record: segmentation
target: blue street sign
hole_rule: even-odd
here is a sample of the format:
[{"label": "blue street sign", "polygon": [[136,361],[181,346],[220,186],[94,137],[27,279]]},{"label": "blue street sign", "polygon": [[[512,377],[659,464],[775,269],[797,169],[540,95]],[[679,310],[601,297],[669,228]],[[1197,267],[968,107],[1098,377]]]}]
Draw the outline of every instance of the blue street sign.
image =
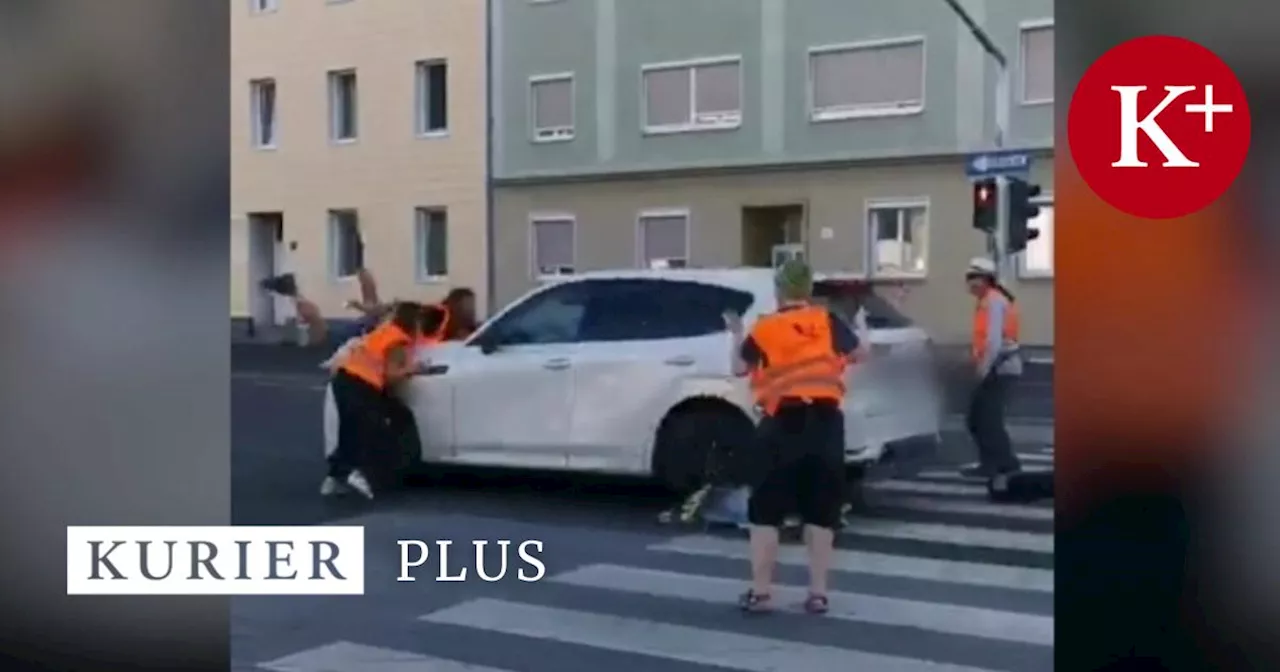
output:
[{"label": "blue street sign", "polygon": [[1029,172],[1032,161],[1032,156],[1028,150],[1001,150],[971,154],[966,157],[965,164],[966,175],[971,178],[975,178],[1024,173]]}]

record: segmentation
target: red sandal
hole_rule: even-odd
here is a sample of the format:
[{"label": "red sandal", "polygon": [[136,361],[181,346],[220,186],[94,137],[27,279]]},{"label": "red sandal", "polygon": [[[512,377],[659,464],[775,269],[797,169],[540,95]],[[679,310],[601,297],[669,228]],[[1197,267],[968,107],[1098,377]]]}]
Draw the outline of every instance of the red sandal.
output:
[{"label": "red sandal", "polygon": [[810,594],[804,603],[804,609],[807,613],[819,615],[826,614],[829,610],[829,601],[827,597],[823,595],[814,594]]}]

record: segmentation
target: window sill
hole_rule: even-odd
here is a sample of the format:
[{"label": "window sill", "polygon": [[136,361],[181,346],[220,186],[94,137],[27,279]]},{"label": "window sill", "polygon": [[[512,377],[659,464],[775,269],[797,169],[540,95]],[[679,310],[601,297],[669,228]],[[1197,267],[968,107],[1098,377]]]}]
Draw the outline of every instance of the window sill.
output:
[{"label": "window sill", "polygon": [[928,271],[917,273],[872,273],[867,276],[868,281],[884,281],[905,282],[920,283],[929,281]]},{"label": "window sill", "polygon": [[331,145],[336,146],[348,146],[356,144],[358,142],[358,138],[333,138],[330,142]]},{"label": "window sill", "polygon": [[449,281],[449,275],[423,275],[421,274],[416,277],[416,283],[420,285],[432,285],[447,284]]},{"label": "window sill", "polygon": [[1018,280],[1035,282],[1054,281],[1054,273],[1051,271],[1018,271],[1017,276]]},{"label": "window sill", "polygon": [[271,8],[273,9],[259,10],[251,10],[251,15],[256,16],[270,15],[278,13],[278,8]]},{"label": "window sill", "polygon": [[450,134],[448,129],[442,129],[440,130],[420,131],[415,134],[415,137],[420,140],[435,140],[448,138]]},{"label": "window sill", "polygon": [[272,152],[277,151],[278,147],[274,144],[256,144],[252,146],[254,151],[265,152]]},{"label": "window sill", "polygon": [[866,119],[910,116],[922,114],[924,110],[924,104],[914,106],[840,109],[830,110],[813,110],[810,114],[811,123],[822,123]]},{"label": "window sill", "polygon": [[[534,144],[552,144],[568,142],[572,141],[576,138],[576,134],[570,129],[535,129],[534,135],[530,138],[530,142]],[[568,134],[544,137],[540,137],[536,134],[539,130],[543,131],[554,130],[568,130]]]},{"label": "window sill", "polygon": [[1020,105],[1024,107],[1032,107],[1049,106],[1053,105],[1054,101],[1051,97],[1050,99],[1044,99],[1026,100],[1020,101]]},{"label": "window sill", "polygon": [[655,136],[702,132],[738,130],[743,123],[739,120],[732,122],[708,123],[699,123],[665,126],[649,126],[643,128],[643,133],[648,136]]}]

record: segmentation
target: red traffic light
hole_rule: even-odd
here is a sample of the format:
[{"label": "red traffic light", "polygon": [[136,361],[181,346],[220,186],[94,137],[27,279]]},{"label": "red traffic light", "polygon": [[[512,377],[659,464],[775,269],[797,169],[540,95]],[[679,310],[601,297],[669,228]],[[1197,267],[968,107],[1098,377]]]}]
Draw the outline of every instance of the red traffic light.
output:
[{"label": "red traffic light", "polygon": [[979,204],[985,204],[990,202],[993,190],[988,185],[980,185],[976,192],[976,199]]}]

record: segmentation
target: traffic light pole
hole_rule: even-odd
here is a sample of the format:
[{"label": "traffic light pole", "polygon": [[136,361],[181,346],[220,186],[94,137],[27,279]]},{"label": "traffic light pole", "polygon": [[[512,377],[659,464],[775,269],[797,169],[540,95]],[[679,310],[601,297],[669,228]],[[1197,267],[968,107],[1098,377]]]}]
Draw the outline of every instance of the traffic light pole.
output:
[{"label": "traffic light pole", "polygon": [[1013,255],[1009,254],[1009,215],[1010,205],[1009,182],[1006,177],[1000,176],[996,178],[997,184],[997,203],[996,228],[992,235],[993,261],[995,265],[998,278],[1002,280],[1012,277],[1015,271]]},{"label": "traffic light pole", "polygon": [[[997,80],[995,85],[993,106],[995,126],[994,148],[1004,149],[1011,111],[1010,76],[1008,60],[986,32],[969,14],[958,0],[944,0],[981,46],[997,63]],[[1012,273],[1010,257],[1006,252],[1008,248],[1007,181],[1003,178],[998,178],[998,227],[988,238],[988,249],[1002,278],[1007,277]]]}]

